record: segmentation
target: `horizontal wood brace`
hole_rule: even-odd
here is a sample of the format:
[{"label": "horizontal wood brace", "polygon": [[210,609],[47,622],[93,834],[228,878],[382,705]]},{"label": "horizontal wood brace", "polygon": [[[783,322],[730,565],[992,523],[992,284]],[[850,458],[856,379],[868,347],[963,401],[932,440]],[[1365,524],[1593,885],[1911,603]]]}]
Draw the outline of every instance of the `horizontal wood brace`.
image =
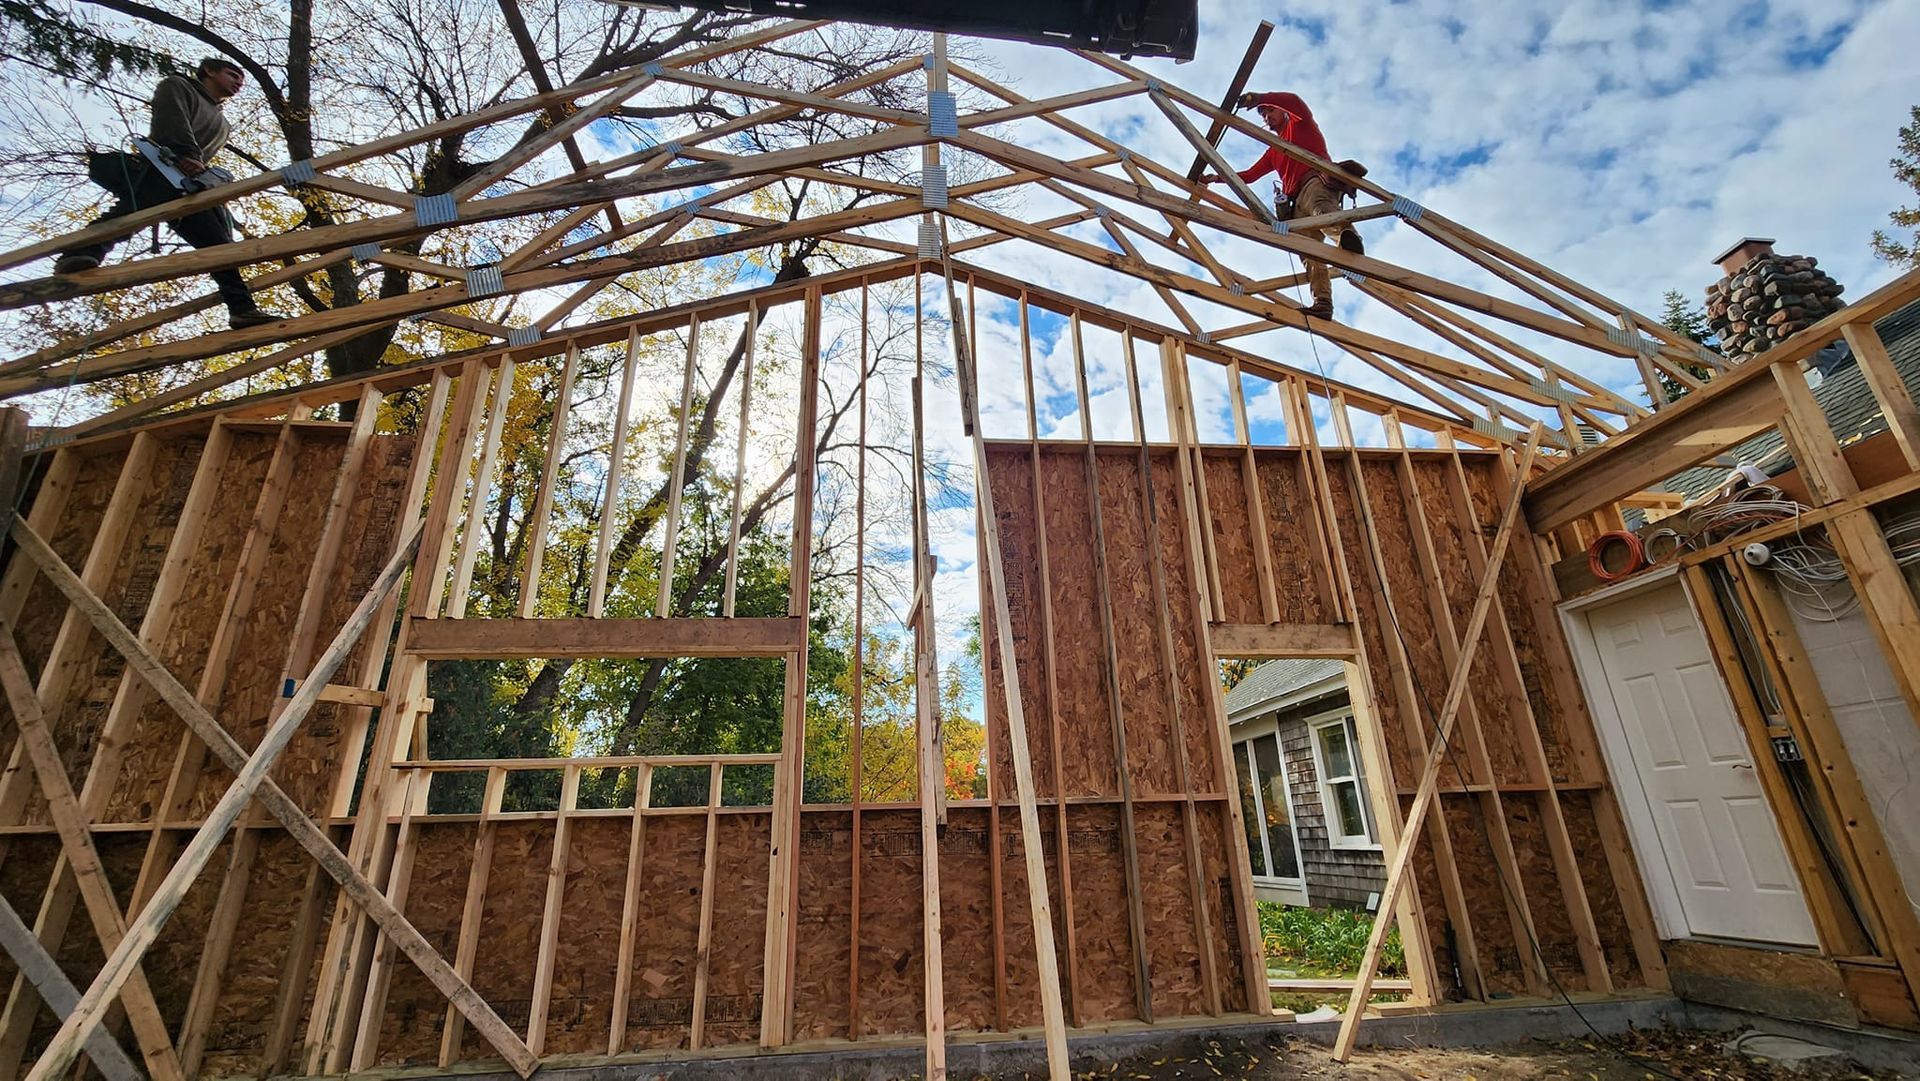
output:
[{"label": "horizontal wood brace", "polygon": [[1355,642],[1352,625],[1342,624],[1310,624],[1290,623],[1258,624],[1212,623],[1209,628],[1215,654],[1225,657],[1265,658],[1272,657],[1314,657],[1345,658],[1355,654]]},{"label": "horizontal wood brace", "polygon": [[514,658],[771,657],[796,652],[805,640],[805,621],[798,617],[767,617],[745,618],[694,617],[690,618],[589,619],[416,619],[411,622],[407,651],[412,655],[435,659]]}]

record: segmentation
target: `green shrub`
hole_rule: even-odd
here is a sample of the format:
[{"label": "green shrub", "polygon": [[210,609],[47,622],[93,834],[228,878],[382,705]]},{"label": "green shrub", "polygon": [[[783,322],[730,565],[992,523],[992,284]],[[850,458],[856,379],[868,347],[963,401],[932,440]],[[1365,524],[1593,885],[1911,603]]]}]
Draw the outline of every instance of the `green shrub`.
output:
[{"label": "green shrub", "polygon": [[[1258,903],[1262,935],[1269,964],[1297,970],[1303,975],[1348,976],[1359,972],[1373,924],[1372,914],[1352,910],[1302,908],[1264,901]],[[1390,930],[1383,948],[1378,975],[1399,977],[1406,974],[1405,956],[1397,926]]]}]

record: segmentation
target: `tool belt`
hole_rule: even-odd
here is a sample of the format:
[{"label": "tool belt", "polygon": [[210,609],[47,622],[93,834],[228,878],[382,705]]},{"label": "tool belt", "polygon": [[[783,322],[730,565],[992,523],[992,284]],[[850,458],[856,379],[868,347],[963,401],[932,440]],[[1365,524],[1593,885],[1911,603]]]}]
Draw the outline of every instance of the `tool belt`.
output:
[{"label": "tool belt", "polygon": [[[1368,169],[1357,160],[1347,159],[1334,164],[1334,171],[1319,171],[1309,178],[1308,183],[1317,178],[1339,199],[1343,200],[1357,195],[1357,187],[1354,181],[1367,175]],[[1275,218],[1282,222],[1291,220],[1296,212],[1296,201],[1282,192],[1276,183],[1275,188]]]}]

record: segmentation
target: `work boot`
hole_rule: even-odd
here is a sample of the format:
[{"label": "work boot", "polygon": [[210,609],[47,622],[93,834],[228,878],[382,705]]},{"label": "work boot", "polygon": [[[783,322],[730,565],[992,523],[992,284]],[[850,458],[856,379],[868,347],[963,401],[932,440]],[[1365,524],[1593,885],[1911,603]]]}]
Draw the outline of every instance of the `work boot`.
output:
[{"label": "work boot", "polygon": [[1316,319],[1325,320],[1332,320],[1332,304],[1330,298],[1318,298],[1311,304],[1302,309],[1303,314]]},{"label": "work boot", "polygon": [[102,263],[99,256],[83,252],[62,253],[54,263],[53,270],[54,275],[67,275],[79,273],[97,268]]},{"label": "work boot", "polygon": [[255,327],[280,320],[281,316],[255,308],[229,312],[229,324],[232,329],[242,329]]},{"label": "work boot", "polygon": [[1362,239],[1355,229],[1349,226],[1343,229],[1340,235],[1338,243],[1339,247],[1348,252],[1358,255],[1364,255],[1364,245]]}]

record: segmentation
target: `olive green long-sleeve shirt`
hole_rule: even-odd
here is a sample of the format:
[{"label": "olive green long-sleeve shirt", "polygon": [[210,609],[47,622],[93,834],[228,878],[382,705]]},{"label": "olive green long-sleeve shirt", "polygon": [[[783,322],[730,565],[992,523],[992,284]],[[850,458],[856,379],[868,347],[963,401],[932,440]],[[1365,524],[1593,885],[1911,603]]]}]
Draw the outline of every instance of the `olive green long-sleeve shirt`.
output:
[{"label": "olive green long-sleeve shirt", "polygon": [[180,155],[208,163],[226,146],[230,129],[220,105],[197,80],[181,76],[167,76],[160,81],[151,99],[150,140]]}]

